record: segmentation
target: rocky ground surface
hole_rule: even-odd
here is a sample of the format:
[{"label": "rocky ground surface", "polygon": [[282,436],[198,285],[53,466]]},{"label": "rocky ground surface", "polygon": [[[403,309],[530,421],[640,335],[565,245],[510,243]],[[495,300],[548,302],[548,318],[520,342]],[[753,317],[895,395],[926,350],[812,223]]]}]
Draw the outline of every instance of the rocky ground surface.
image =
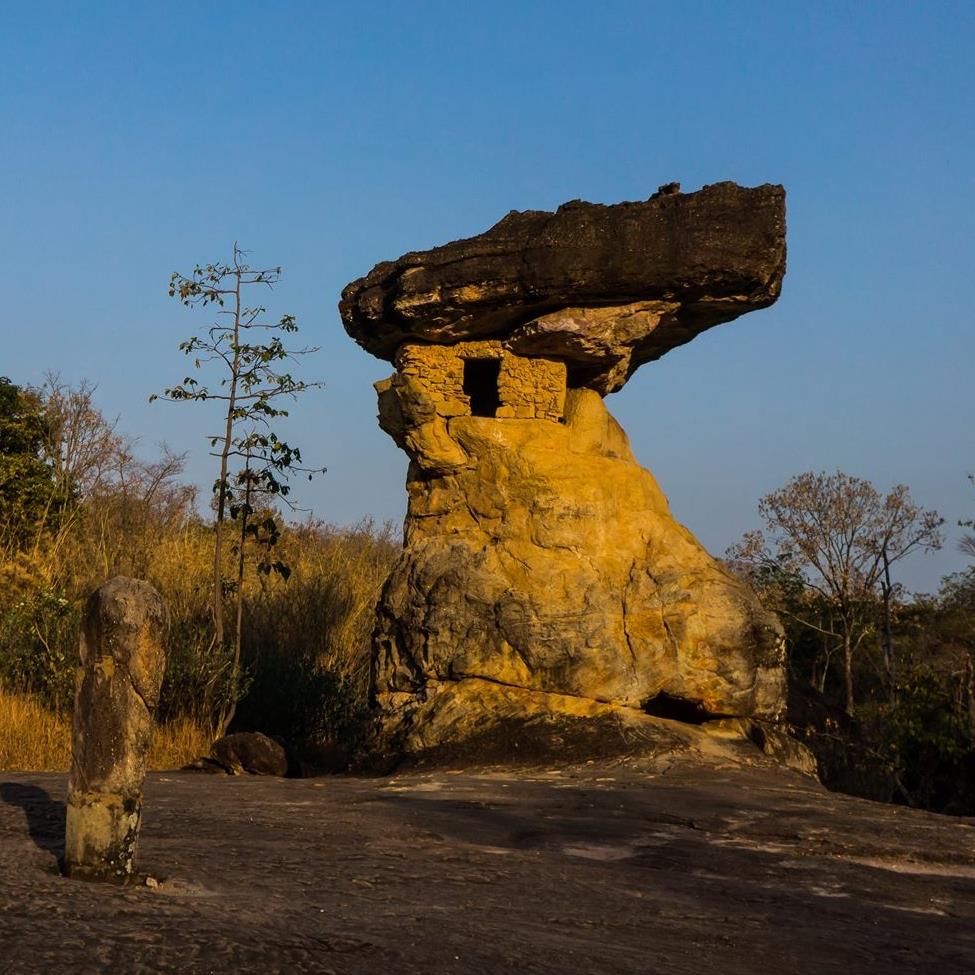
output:
[{"label": "rocky ground surface", "polygon": [[73,972],[558,973],[868,973],[975,972],[975,820],[952,819],[830,794],[800,773],[682,759],[653,765],[631,761],[558,769],[416,771],[379,778],[336,777],[294,780],[177,773],[149,776],[140,865],[158,885],[116,888],[63,879],[56,870],[63,847],[65,776],[54,774],[0,774],[0,972]]}]

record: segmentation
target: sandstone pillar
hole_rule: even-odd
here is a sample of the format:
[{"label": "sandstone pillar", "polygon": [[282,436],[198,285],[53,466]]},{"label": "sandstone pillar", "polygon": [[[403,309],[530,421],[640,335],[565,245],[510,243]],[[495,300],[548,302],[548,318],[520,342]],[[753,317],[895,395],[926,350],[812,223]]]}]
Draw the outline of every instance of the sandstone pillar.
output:
[{"label": "sandstone pillar", "polygon": [[[746,188],[723,182],[686,195],[670,183],[647,200],[608,206],[572,201],[553,212],[512,212],[484,234],[382,263],[345,289],[340,307],[345,329],[367,351],[394,364],[396,372],[378,385],[380,425],[410,457],[405,546],[383,590],[373,644],[373,697],[379,710],[381,747],[402,755],[423,755],[464,743],[529,738],[552,715],[591,725],[609,708],[623,718],[651,716],[696,722],[731,717],[777,720],[785,703],[784,637],[778,620],[675,519],[653,476],[637,464],[626,436],[603,403],[641,368],[713,327],[775,303],[785,274],[785,197],[780,186]],[[671,415],[646,417],[648,425],[678,423],[680,406]],[[708,395],[705,383],[687,395]]]},{"label": "sandstone pillar", "polygon": [[94,593],[87,603],[81,641],[73,726],[73,753],[68,788],[65,857],[66,874],[83,879],[124,883],[132,876],[136,843],[141,817],[142,791],[151,738],[152,722],[164,674],[168,613],[160,595],[147,582],[116,576]]}]

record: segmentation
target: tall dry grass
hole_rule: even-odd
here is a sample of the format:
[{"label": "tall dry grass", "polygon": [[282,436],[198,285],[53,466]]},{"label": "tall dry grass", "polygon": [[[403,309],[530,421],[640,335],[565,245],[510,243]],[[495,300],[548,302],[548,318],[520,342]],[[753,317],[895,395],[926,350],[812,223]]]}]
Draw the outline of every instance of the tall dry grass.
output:
[{"label": "tall dry grass", "polygon": [[67,769],[71,757],[70,722],[66,716],[52,711],[31,695],[11,693],[0,687],[0,770],[39,771]]},{"label": "tall dry grass", "polygon": [[279,554],[292,570],[289,580],[269,579],[251,589],[245,605],[244,662],[251,685],[238,708],[238,720],[248,726],[287,737],[352,743],[365,710],[368,688],[371,636],[379,594],[400,546],[392,540],[390,526],[378,528],[369,523],[342,530],[319,522],[290,527],[279,548]]},{"label": "tall dry grass", "polygon": [[[71,724],[69,715],[52,711],[32,695],[11,693],[0,688],[0,771],[65,771],[69,767],[71,752]],[[180,768],[195,758],[208,753],[212,736],[203,727],[186,718],[155,728],[148,766],[154,770],[170,770]]]},{"label": "tall dry grass", "polygon": [[154,731],[149,758],[149,769],[159,771],[181,769],[194,759],[208,754],[213,737],[209,730],[188,718],[182,718],[168,723],[157,725]]},{"label": "tall dry grass", "polygon": [[[138,574],[159,589],[169,609],[171,620],[167,669],[159,708],[160,730],[152,760],[154,767],[177,767],[209,750],[209,729],[235,689],[228,680],[227,657],[211,647],[210,585],[212,529],[192,513],[158,523],[149,518],[126,518],[111,531],[103,510],[79,514],[72,535],[59,539],[56,552],[41,550],[34,555],[42,564],[32,572],[29,560],[21,558],[16,567],[20,582],[0,596],[0,677],[7,689],[0,703],[0,768],[66,768],[69,747],[66,716],[70,708],[84,602],[91,591],[112,574]],[[286,525],[274,554],[292,569],[288,580],[249,571],[244,584],[243,685],[234,727],[303,739],[352,743],[366,704],[371,634],[377,598],[399,548],[389,527],[366,523],[346,529],[307,521]],[[7,562],[8,578],[15,567]]]}]

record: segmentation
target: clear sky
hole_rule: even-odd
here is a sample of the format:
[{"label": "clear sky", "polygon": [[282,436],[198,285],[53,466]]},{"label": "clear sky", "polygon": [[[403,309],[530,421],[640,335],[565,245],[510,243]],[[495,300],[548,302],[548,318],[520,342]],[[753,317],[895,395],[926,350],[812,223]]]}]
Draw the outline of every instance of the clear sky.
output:
[{"label": "clear sky", "polygon": [[845,2],[372,2],[43,3],[3,4],[0,32],[1,372],[18,382],[38,382],[46,369],[99,383],[98,401],[150,450],[161,440],[190,453],[189,476],[207,490],[212,479],[197,406],[147,403],[148,394],[185,375],[177,343],[203,322],[165,296],[169,272],[227,256],[236,238],[256,261],[285,267],[271,310],[296,313],[306,338],[322,348],[306,371],[328,385],[298,407],[289,434],[330,473],[301,496],[317,515],[334,522],[403,517],[406,459],[376,426],[373,383],[391,370],[347,339],[335,311],[340,289],[380,260],[484,231],[510,209],[548,209],[575,197],[607,203],[648,197],[660,184],[678,179],[686,192],[715,181],[781,182],[788,191],[789,269],[779,304],[712,331],[641,370],[609,403],[682,519],[716,554],[757,522],[756,500],[800,471],[841,468],[886,488],[900,481],[949,520],[945,551],[905,564],[900,578],[913,589],[932,590],[942,574],[964,566],[955,521],[975,515],[973,405],[975,366],[972,290],[975,268],[975,2]]}]

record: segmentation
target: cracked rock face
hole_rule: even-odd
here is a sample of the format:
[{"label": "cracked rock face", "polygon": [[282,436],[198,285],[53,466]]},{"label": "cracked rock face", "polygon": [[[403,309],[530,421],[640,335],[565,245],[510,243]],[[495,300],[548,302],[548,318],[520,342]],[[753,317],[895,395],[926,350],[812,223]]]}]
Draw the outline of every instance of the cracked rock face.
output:
[{"label": "cracked rock face", "polygon": [[[506,720],[521,706],[526,714],[537,712],[543,694],[653,711],[662,705],[692,704],[702,716],[732,715],[776,719],[784,701],[784,644],[780,625],[741,581],[727,573],[674,518],[652,475],[636,463],[625,435],[594,391],[569,390],[563,423],[455,416],[443,428],[458,455],[451,469],[441,457],[433,474],[423,471],[424,453],[417,452],[410,467],[406,546],[383,591],[375,640],[374,685],[387,737],[405,752],[420,753],[448,740],[483,731],[484,713],[469,724],[456,720],[465,700],[481,699],[484,681],[515,689],[505,696]],[[666,705],[656,713],[672,716]]]},{"label": "cracked rock face", "polygon": [[395,375],[378,384],[380,425],[410,457],[405,547],[381,595],[373,652],[373,687],[384,747],[397,754],[431,754],[444,745],[483,738],[494,727],[538,726],[541,714],[556,713],[580,727],[641,712],[696,721],[720,716],[777,720],[786,700],[782,628],[744,583],[726,572],[674,518],[652,475],[635,462],[626,435],[604,407],[602,396],[623,386],[635,369],[709,327],[776,300],[784,271],[784,195],[780,186],[747,189],[724,182],[692,194],[663,192],[645,202],[605,207],[570,203],[554,213],[511,214],[484,235],[385,263],[345,289],[341,306],[345,328],[366,349],[395,363]]}]

